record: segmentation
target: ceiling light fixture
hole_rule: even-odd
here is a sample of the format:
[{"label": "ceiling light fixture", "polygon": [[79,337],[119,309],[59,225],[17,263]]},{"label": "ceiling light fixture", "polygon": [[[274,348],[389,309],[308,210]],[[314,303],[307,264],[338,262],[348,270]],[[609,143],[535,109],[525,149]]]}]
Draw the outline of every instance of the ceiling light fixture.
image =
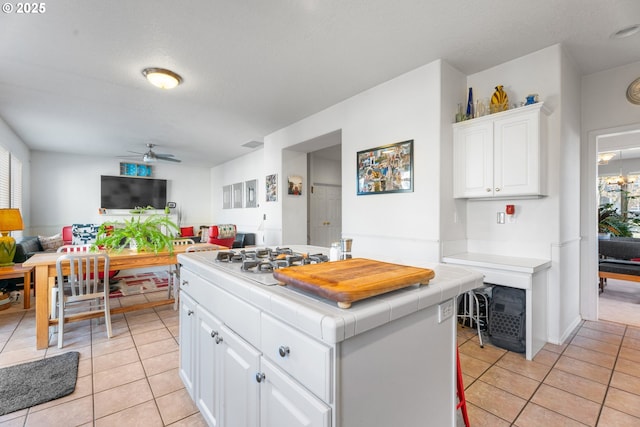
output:
[{"label": "ceiling light fixture", "polygon": [[611,152],[606,152],[604,153],[599,153],[598,156],[598,165],[606,165],[614,156],[615,158],[615,153]]},{"label": "ceiling light fixture", "polygon": [[181,76],[174,72],[170,70],[161,68],[156,68],[152,67],[150,68],[146,68],[142,70],[142,73],[149,82],[155,86],[162,89],[172,89],[179,85],[183,80]]},{"label": "ceiling light fixture", "polygon": [[632,36],[640,31],[640,24],[635,24],[621,29],[617,31],[611,35],[611,38],[616,39],[621,39]]}]

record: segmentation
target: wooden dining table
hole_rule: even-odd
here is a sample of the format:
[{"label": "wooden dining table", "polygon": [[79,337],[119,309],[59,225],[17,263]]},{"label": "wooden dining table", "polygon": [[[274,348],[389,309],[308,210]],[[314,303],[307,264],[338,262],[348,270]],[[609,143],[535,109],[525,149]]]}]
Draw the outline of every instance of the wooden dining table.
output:
[{"label": "wooden dining table", "polygon": [[[37,349],[47,348],[49,344],[49,326],[57,324],[57,319],[50,319],[50,298],[49,283],[54,284],[57,275],[56,260],[65,253],[43,252],[34,255],[23,263],[23,267],[30,267],[34,269],[36,325],[36,345]],[[205,244],[196,244],[194,245],[178,245],[173,247],[173,252],[139,252],[129,249],[118,251],[109,251],[110,270],[121,270],[136,269],[172,265],[177,263],[177,254],[185,251],[190,246],[207,245]],[[171,297],[164,300],[151,301],[120,307],[111,307],[111,313],[115,314],[167,305],[175,303]],[[104,313],[96,312],[95,318]],[[227,249],[221,245],[219,249]]]}]

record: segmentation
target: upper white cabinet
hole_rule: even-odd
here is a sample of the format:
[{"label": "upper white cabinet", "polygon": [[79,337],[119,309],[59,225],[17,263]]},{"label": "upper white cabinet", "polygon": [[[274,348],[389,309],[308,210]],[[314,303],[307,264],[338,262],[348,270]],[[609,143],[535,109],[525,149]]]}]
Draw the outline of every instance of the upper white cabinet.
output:
[{"label": "upper white cabinet", "polygon": [[453,125],[454,151],[454,198],[505,198],[543,196],[545,191],[544,154],[542,102],[531,105],[458,123]]}]

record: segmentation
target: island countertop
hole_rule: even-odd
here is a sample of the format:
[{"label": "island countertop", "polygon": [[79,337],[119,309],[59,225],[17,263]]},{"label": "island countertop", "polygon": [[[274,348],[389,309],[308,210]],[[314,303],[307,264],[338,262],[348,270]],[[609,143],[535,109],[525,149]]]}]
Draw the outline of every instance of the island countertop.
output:
[{"label": "island countertop", "polygon": [[218,287],[258,308],[264,312],[284,320],[318,339],[330,344],[337,343],[400,318],[451,299],[464,292],[482,286],[483,282],[482,274],[458,267],[440,264],[422,266],[435,270],[435,277],[426,285],[416,285],[356,302],[349,309],[341,309],[333,302],[287,286],[265,286],[239,276],[223,271],[215,266],[216,251],[179,254],[177,259],[184,267],[207,280],[215,282]]}]

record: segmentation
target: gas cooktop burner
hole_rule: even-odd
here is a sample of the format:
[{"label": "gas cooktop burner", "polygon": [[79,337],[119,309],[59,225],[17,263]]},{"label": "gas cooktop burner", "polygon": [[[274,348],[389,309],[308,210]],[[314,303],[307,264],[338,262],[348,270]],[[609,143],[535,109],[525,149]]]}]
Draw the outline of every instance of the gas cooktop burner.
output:
[{"label": "gas cooktop burner", "polygon": [[259,282],[266,285],[272,285],[277,283],[272,274],[275,269],[296,266],[326,262],[330,259],[322,253],[311,254],[294,251],[290,248],[277,248],[257,248],[237,250],[222,250],[217,252],[215,263],[218,267],[236,274],[242,275],[246,275]]}]

